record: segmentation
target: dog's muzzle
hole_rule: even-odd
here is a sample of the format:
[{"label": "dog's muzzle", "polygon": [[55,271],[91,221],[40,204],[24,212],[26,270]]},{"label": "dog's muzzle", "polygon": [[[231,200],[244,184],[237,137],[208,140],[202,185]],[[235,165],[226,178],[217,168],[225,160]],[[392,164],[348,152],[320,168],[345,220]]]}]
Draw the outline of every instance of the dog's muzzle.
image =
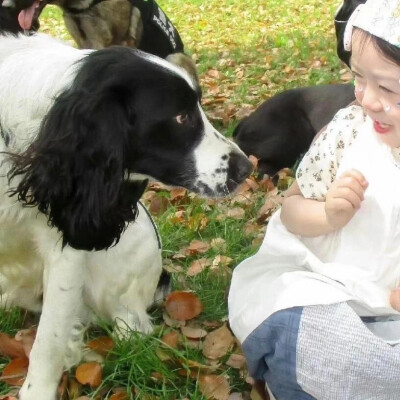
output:
[{"label": "dog's muzzle", "polygon": [[232,152],[229,157],[228,171],[227,178],[227,185],[229,192],[233,192],[251,173],[253,169],[253,166],[249,159],[242,153]]}]

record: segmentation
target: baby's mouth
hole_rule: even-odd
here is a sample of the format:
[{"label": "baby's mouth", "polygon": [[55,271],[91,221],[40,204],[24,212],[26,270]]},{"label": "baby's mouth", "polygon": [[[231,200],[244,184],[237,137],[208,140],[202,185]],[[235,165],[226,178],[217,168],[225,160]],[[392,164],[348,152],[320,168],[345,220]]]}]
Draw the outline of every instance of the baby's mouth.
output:
[{"label": "baby's mouth", "polygon": [[391,129],[391,125],[387,124],[377,120],[374,120],[373,126],[374,126],[375,131],[381,134],[385,134],[386,133]]}]

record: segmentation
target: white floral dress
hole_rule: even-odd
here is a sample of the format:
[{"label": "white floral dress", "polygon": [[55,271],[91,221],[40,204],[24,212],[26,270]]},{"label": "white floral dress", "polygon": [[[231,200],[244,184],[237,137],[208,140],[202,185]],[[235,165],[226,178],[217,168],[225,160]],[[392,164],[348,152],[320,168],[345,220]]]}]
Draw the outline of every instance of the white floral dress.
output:
[{"label": "white floral dress", "polygon": [[229,297],[229,314],[231,327],[241,342],[274,312],[296,306],[323,305],[346,302],[361,316],[393,316],[389,330],[386,323],[378,324],[375,332],[394,344],[400,341],[400,328],[399,315],[389,304],[389,292],[397,286],[400,275],[400,171],[399,150],[391,148],[380,141],[373,129],[372,122],[364,113],[361,107],[354,105],[339,111],[322,135],[317,139],[303,159],[297,171],[297,180],[303,196],[324,201],[328,189],[337,176],[352,168],[359,170],[369,183],[362,206],[346,226],[332,233],[312,238],[306,238],[290,233],[280,221],[280,210],[274,214],[269,223],[265,238],[257,254],[242,262],[234,270]]}]

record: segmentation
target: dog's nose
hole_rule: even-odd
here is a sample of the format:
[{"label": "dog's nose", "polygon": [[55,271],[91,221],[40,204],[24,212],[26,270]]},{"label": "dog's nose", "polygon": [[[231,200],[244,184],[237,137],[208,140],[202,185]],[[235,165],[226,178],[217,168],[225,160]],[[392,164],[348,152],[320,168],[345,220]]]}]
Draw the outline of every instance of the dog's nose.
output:
[{"label": "dog's nose", "polygon": [[249,160],[244,154],[234,152],[230,154],[229,169],[229,178],[236,182],[236,183],[240,183],[244,181],[251,173],[253,169],[253,165]]}]

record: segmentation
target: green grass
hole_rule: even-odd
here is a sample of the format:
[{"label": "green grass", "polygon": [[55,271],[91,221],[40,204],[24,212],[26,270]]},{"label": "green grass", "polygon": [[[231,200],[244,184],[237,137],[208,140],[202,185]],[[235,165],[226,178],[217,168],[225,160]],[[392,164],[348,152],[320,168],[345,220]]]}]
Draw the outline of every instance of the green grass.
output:
[{"label": "green grass", "polygon": [[[158,0],[161,6],[178,28],[188,53],[192,54],[197,63],[203,91],[204,109],[215,126],[229,137],[241,116],[276,93],[293,87],[340,82],[342,66],[337,58],[333,22],[337,0],[221,0]],[[227,321],[227,295],[232,267],[255,252],[266,225],[261,223],[253,234],[244,235],[244,226],[248,221],[256,223],[258,211],[266,198],[262,190],[251,193],[251,202],[244,205],[235,202],[234,198],[211,202],[191,196],[185,198],[182,204],[171,204],[163,214],[156,217],[163,243],[163,254],[165,263],[171,262],[180,266],[182,271],[173,274],[173,289],[194,290],[204,305],[204,310],[196,320],[202,327],[205,321]],[[149,336],[134,334],[129,341],[117,341],[116,346],[105,362],[102,386],[95,391],[85,390],[92,398],[101,393],[103,399],[110,397],[109,389],[117,387],[137,388],[130,398],[147,399],[203,399],[197,379],[184,377],[177,373],[190,360],[205,364],[206,360],[201,351],[181,344],[179,350],[165,349],[160,342],[162,335],[170,329],[163,324],[161,309],[153,313],[156,328],[154,334]],[[220,254],[233,258],[231,265],[216,272],[208,268],[196,276],[188,277],[185,272],[194,259],[205,257],[212,259]],[[226,249],[222,251],[211,249],[205,253],[177,260],[173,257],[194,239],[209,242],[214,238],[223,238],[226,242]],[[71,40],[62,23],[61,11],[54,7],[46,7],[42,17],[42,30],[65,40]],[[215,373],[229,376],[231,391],[241,392],[250,391],[240,372],[225,365],[228,353]],[[0,331],[12,332],[22,324],[23,316],[17,311],[0,315]],[[243,219],[223,218],[227,208],[242,207],[245,212]],[[174,222],[174,216],[177,210],[186,212],[184,222]],[[154,372],[161,372],[162,379],[151,378]],[[169,198],[168,190],[156,194]],[[2,384],[0,391],[4,393],[8,389]]]}]

